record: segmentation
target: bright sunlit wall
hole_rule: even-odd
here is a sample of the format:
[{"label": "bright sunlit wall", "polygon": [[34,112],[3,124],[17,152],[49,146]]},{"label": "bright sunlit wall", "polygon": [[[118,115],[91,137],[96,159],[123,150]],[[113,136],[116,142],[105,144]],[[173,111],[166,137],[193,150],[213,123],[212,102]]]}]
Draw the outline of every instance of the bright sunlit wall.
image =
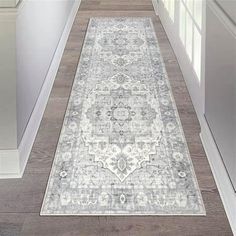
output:
[{"label": "bright sunlit wall", "polygon": [[158,9],[158,13],[161,20],[163,26],[167,34],[172,47],[173,48],[177,58],[184,77],[193,102],[196,110],[198,114],[204,114],[204,77],[203,79],[204,71],[204,44],[203,46],[204,38],[204,26],[203,22],[204,12],[204,0],[159,0]]},{"label": "bright sunlit wall", "polygon": [[202,36],[201,38],[202,32],[202,0],[162,0],[164,6],[169,15],[170,19],[174,24],[178,26],[178,30],[179,36],[188,56],[189,59],[199,80],[201,79],[201,44]]}]

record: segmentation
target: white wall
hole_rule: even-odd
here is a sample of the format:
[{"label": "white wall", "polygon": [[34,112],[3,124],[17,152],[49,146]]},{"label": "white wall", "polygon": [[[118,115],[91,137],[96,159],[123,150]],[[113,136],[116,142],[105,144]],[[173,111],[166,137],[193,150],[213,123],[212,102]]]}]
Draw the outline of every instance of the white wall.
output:
[{"label": "white wall", "polygon": [[222,9],[228,16],[233,23],[236,24],[236,10],[235,6],[236,2],[235,0],[215,0],[215,1]]},{"label": "white wall", "polygon": [[16,137],[17,133],[16,118],[16,83],[15,76],[16,76],[15,63],[15,14],[13,13],[6,18],[5,13],[0,11],[0,149],[13,149],[17,147],[17,142]]},{"label": "white wall", "polygon": [[178,0],[174,1],[170,0],[160,0],[158,7],[158,13],[162,23],[168,36],[176,55],[183,74],[191,96],[193,103],[198,115],[203,114],[204,112],[204,96],[203,92],[204,82],[203,84],[204,76],[204,67],[201,66],[204,62],[204,40],[203,42],[204,34],[204,25],[202,19],[204,16],[204,5],[205,1],[199,0]]},{"label": "white wall", "polygon": [[[236,26],[229,20],[226,22],[222,19],[218,15],[211,7],[207,6],[206,31],[207,31],[206,38],[206,61],[205,92],[205,116],[221,155],[230,177],[236,191]],[[234,6],[232,3],[232,8],[236,9],[236,0]],[[227,25],[227,24],[231,25],[232,31]]]},{"label": "white wall", "polygon": [[235,157],[236,135],[236,26],[233,19],[228,14],[226,6],[236,10],[236,1],[221,1],[221,5],[217,5],[214,1],[207,1],[206,16],[206,55],[205,59],[206,63],[205,74],[205,114],[206,120],[202,122],[202,130],[201,135],[204,146],[220,193],[230,222],[234,233],[236,236],[236,193],[233,184],[236,188],[236,161]]},{"label": "white wall", "polygon": [[16,23],[16,50],[17,72],[17,141],[19,145],[29,119],[35,105],[42,86],[46,76],[59,41],[71,10],[75,0],[31,0],[25,2],[24,6],[18,12]]},{"label": "white wall", "polygon": [[80,0],[22,0],[16,7],[6,8],[0,8],[0,178],[18,178],[22,176],[44,112],[47,102],[60,62],[71,28],[80,4]]}]

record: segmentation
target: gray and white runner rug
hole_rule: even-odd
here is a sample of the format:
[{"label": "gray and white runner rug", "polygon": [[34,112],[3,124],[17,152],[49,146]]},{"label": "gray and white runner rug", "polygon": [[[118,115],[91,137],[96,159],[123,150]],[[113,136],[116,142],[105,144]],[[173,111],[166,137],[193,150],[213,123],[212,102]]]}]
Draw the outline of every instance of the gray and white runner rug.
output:
[{"label": "gray and white runner rug", "polygon": [[172,94],[152,23],[150,18],[92,18],[89,24],[77,72],[73,86],[50,176],[41,211],[41,215],[205,215],[205,210],[175,103]]}]

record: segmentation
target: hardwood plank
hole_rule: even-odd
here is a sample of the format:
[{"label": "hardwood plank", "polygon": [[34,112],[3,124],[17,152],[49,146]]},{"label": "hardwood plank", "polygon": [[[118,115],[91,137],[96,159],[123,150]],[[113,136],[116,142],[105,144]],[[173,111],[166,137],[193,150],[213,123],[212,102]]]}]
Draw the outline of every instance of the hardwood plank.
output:
[{"label": "hardwood plank", "polygon": [[144,217],[133,216],[127,217],[99,217],[95,216],[85,217],[87,216],[79,217],[74,216],[68,217],[59,216],[55,217],[41,217],[35,214],[30,214],[26,219],[22,231],[22,235],[27,236],[38,236],[42,235],[47,236],[65,236],[86,235],[84,236],[93,235],[117,235],[121,236],[134,235],[142,236],[171,235],[196,235],[194,236],[216,235],[223,236],[232,235],[230,230],[226,225],[218,228],[214,225],[220,224],[224,217],[225,216],[218,217],[211,216],[207,221],[202,217],[186,217],[182,216],[174,217],[158,217],[160,216],[152,217],[148,216]]},{"label": "hardwood plank", "polygon": [[118,11],[122,10],[127,11],[146,11],[148,10],[153,11],[153,7],[151,1],[143,0],[144,1],[138,0],[134,1],[130,0],[124,1],[126,0],[113,1],[115,0],[106,0],[102,1],[86,0],[88,1],[83,1],[83,4],[81,4],[80,9],[81,11],[86,10],[86,11],[89,10],[97,11],[104,10],[108,11],[109,10],[113,11],[118,10]]},{"label": "hardwood plank", "polygon": [[101,228],[99,217],[96,216],[92,217],[76,217],[72,216],[62,217],[58,216],[54,217],[41,217],[37,214],[29,214],[26,219],[22,229],[22,235],[27,236],[77,236],[77,235],[81,236],[104,235],[99,233],[100,226]]},{"label": "hardwood plank", "polygon": [[44,194],[45,188],[47,183],[48,175],[46,174],[25,174],[22,179],[2,180],[0,182],[0,213],[24,213],[39,212]]},{"label": "hardwood plank", "polygon": [[20,236],[21,231],[22,229],[26,214],[23,213],[19,214],[14,213],[10,214],[4,214],[0,213],[0,235],[3,236]]}]

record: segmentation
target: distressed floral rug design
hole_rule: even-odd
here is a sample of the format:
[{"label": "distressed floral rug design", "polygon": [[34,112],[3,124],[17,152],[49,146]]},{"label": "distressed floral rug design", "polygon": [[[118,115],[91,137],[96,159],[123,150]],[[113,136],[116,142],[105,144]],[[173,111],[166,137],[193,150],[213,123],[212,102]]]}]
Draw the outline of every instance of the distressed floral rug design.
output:
[{"label": "distressed floral rug design", "polygon": [[182,128],[165,69],[152,23],[150,18],[92,18],[89,24],[77,72],[73,86],[48,184],[41,211],[41,215],[205,215],[205,209],[195,175]]}]

